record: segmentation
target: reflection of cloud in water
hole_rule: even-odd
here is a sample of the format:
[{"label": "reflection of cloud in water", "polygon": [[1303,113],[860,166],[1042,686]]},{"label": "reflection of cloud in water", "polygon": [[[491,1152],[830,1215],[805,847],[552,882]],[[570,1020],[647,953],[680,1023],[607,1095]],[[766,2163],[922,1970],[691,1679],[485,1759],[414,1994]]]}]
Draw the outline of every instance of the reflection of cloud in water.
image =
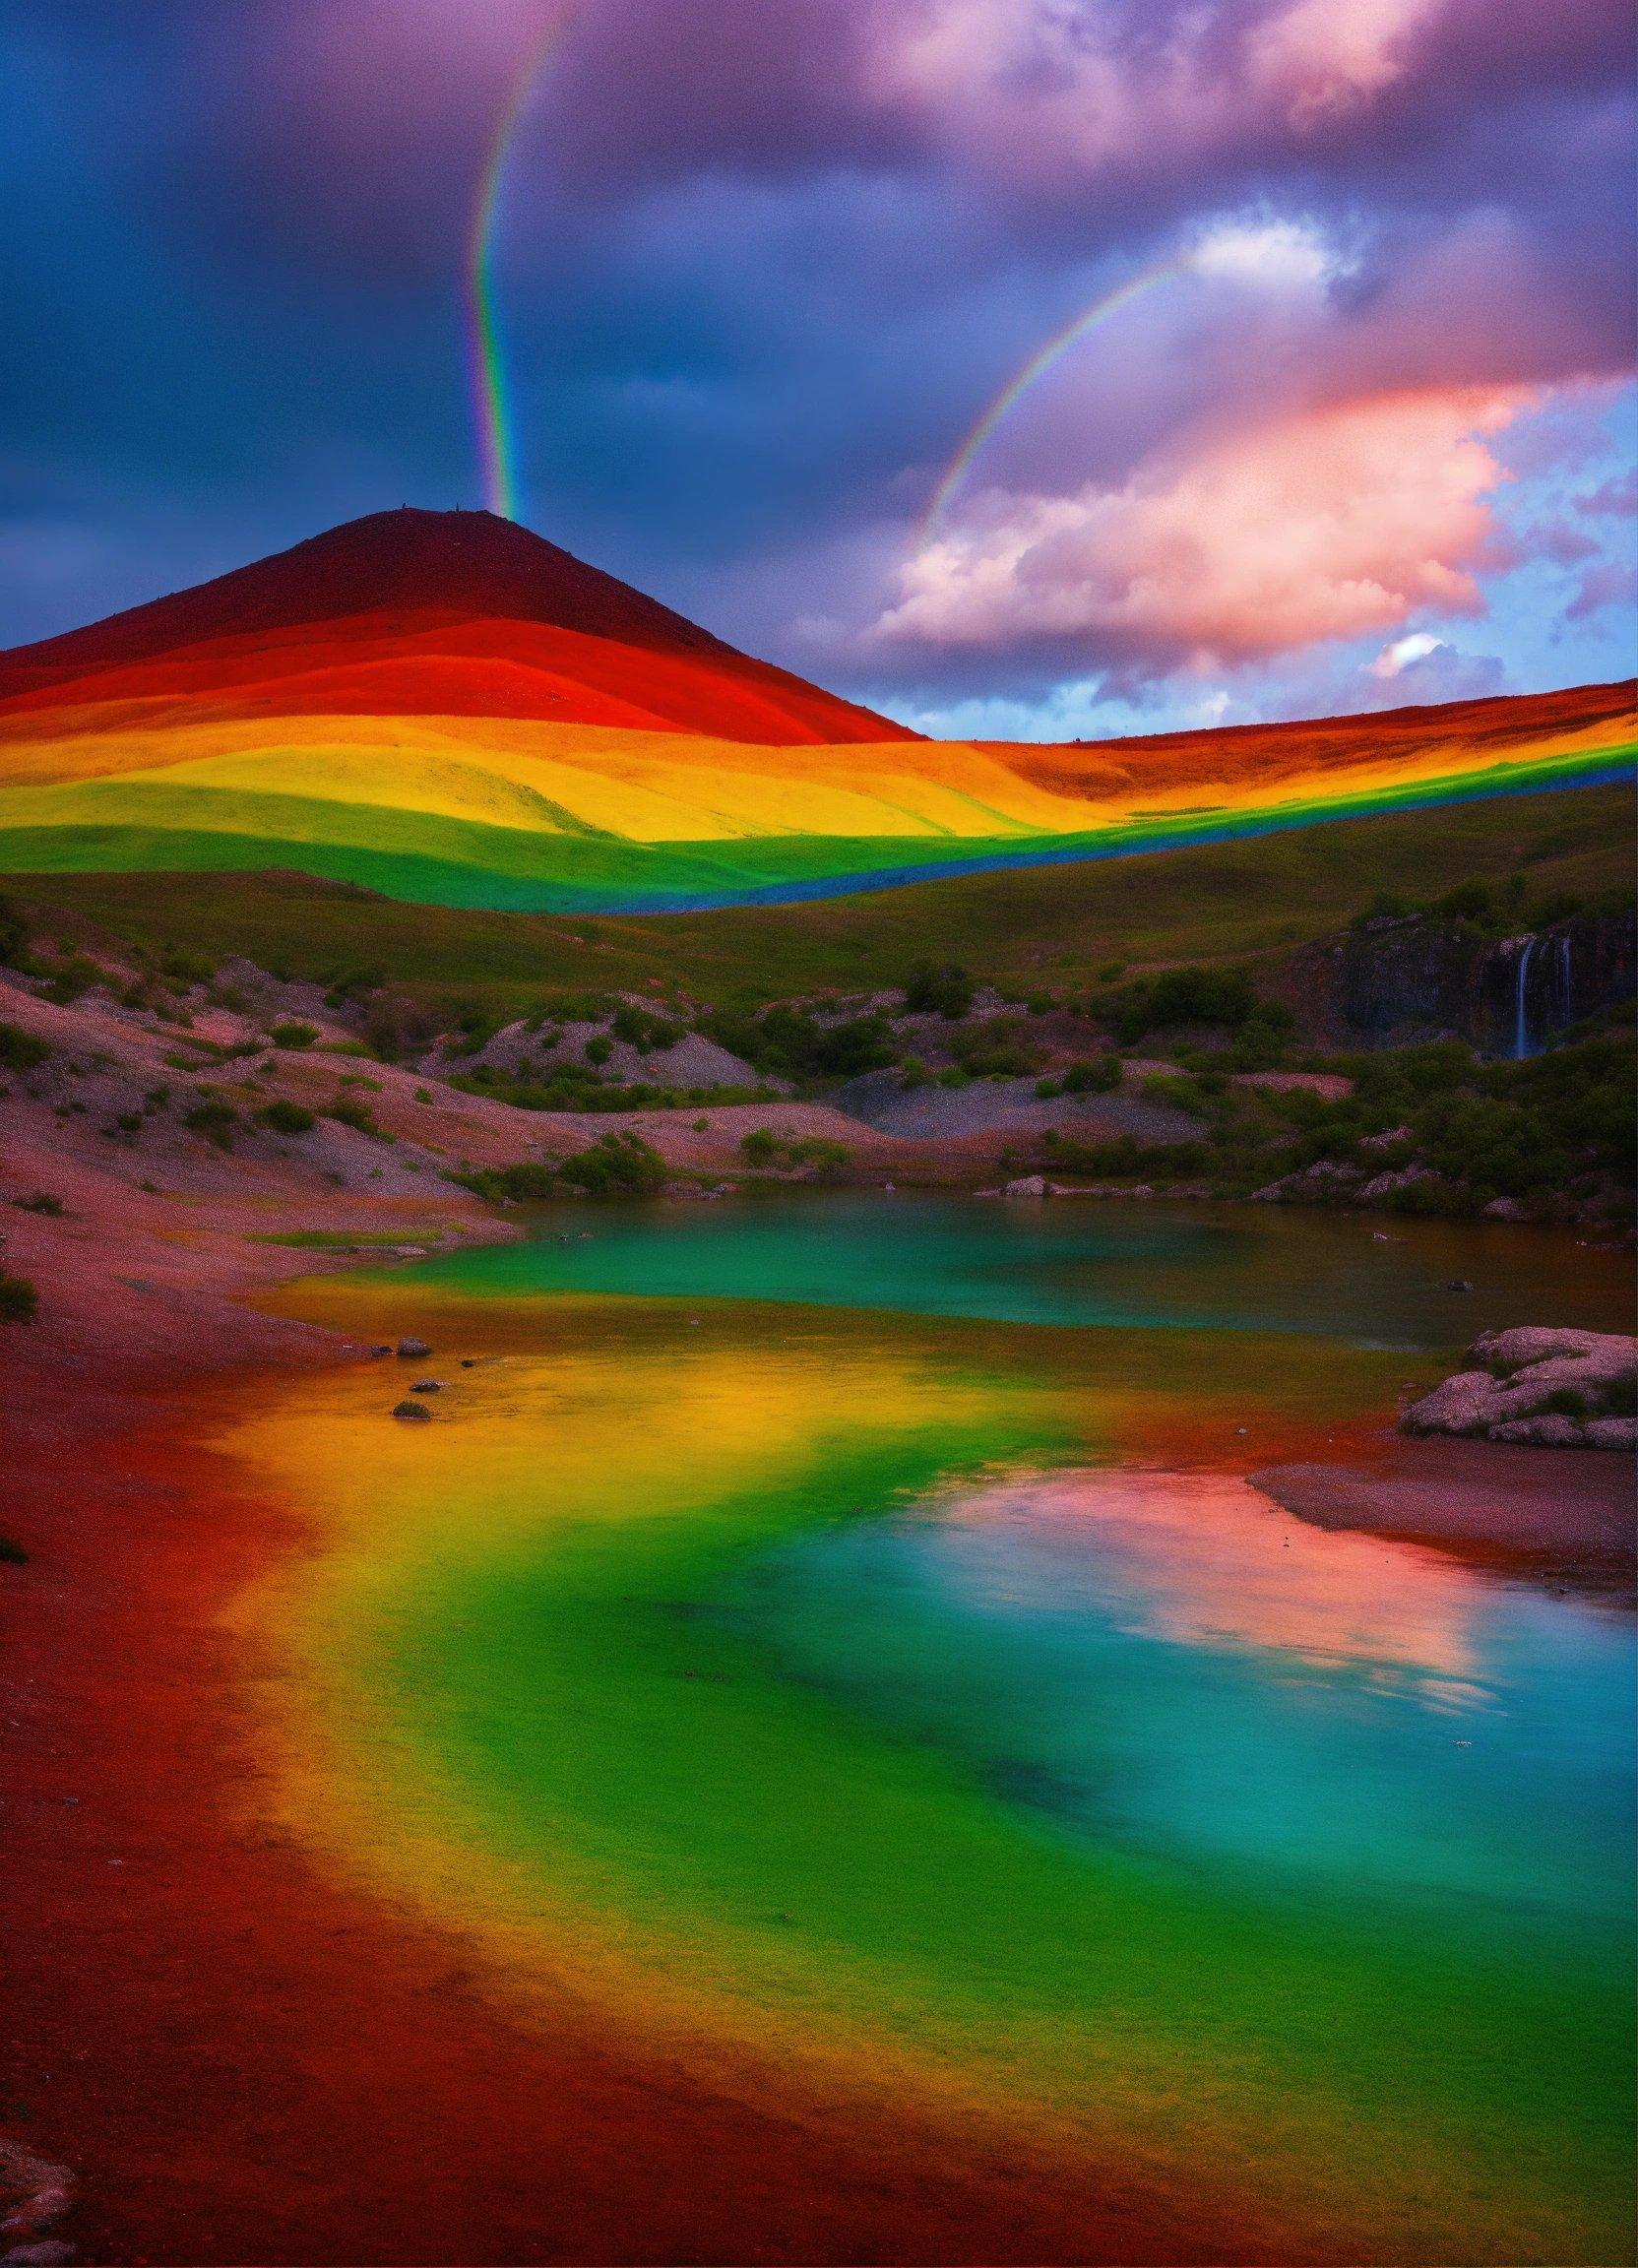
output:
[{"label": "reflection of cloud in water", "polygon": [[1452,1703],[1476,1696],[1473,1622],[1483,1595],[1481,1579],[1426,1550],[1359,1535],[1322,1531],[1296,1520],[1243,1480],[1224,1475],[1087,1471],[1030,1478],[975,1495],[955,1493],[939,1505],[943,1519],[980,1541],[986,1530],[1008,1539],[1006,1587],[1018,1606],[1032,1613],[1083,1613],[1091,1606],[1131,1635],[1197,1647],[1289,1655],[1292,1675],[1333,1666],[1390,1683],[1404,1680],[1434,1687]]}]

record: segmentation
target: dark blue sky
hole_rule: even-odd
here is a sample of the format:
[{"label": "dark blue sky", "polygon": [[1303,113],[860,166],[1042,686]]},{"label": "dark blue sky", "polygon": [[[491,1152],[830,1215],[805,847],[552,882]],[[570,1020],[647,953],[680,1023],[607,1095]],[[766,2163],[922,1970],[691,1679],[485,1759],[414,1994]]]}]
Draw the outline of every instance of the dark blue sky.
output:
[{"label": "dark blue sky", "polygon": [[[0,643],[38,636],[220,570],[378,505],[481,500],[465,334],[463,254],[486,148],[526,60],[562,16],[503,173],[494,264],[527,521],[744,645],[920,723],[968,731],[1060,733],[1353,707],[1606,676],[1633,667],[1633,128],[1627,9],[1600,0],[18,0],[1,10]],[[1111,290],[1155,269],[1164,276],[1087,331],[1001,418],[931,531],[916,522],[961,439],[1044,342]]]}]

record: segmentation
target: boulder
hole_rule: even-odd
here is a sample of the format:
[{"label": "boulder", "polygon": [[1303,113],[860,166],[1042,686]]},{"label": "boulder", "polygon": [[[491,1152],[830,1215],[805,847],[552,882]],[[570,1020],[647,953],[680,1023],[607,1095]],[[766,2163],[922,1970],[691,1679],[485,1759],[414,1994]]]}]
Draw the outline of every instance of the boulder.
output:
[{"label": "boulder", "polygon": [[1043,1176],[1037,1174],[1014,1179],[1005,1184],[1002,1193],[1005,1198],[1030,1199],[1044,1199],[1049,1193],[1049,1185]]},{"label": "boulder", "polygon": [[411,1359],[424,1357],[432,1352],[430,1346],[421,1339],[413,1337],[404,1337],[397,1343],[396,1352],[400,1358]]},{"label": "boulder", "polygon": [[1526,1326],[1481,1334],[1469,1349],[1470,1359],[1514,1371],[1551,1359],[1569,1356],[1596,1357],[1609,1366],[1610,1375],[1620,1375],[1638,1366],[1638,1339],[1625,1335],[1567,1328]]},{"label": "boulder", "polygon": [[1495,1441],[1548,1447],[1574,1447],[1583,1444],[1583,1429],[1567,1416],[1547,1414],[1531,1418],[1516,1419],[1494,1426],[1487,1437]]},{"label": "boulder", "polygon": [[406,1399],[394,1407],[391,1414],[395,1418],[413,1421],[431,1421],[431,1412],[421,1403]]},{"label": "boulder", "polygon": [[1505,1405],[1502,1390],[1495,1378],[1486,1370],[1469,1370],[1450,1377],[1406,1410],[1401,1420],[1403,1430],[1415,1433],[1478,1434],[1517,1415]]},{"label": "boulder", "polygon": [[1583,1438],[1590,1447],[1638,1452],[1638,1418],[1624,1417],[1606,1417],[1590,1419],[1583,1428]]},{"label": "boulder", "polygon": [[[1407,1432],[1480,1435],[1496,1441],[1544,1446],[1631,1447],[1638,1443],[1638,1422],[1628,1413],[1638,1381],[1638,1339],[1616,1334],[1545,1327],[1520,1327],[1481,1334],[1468,1351],[1470,1364],[1484,1363],[1454,1375],[1405,1410],[1400,1424]],[[1558,1396],[1569,1402],[1569,1408],[1546,1407]]]}]

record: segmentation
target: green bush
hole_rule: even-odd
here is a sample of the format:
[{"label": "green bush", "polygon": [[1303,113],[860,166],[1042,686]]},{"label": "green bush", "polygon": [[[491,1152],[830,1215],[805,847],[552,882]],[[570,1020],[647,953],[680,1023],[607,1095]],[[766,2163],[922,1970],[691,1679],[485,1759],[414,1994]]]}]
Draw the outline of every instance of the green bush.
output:
[{"label": "green bush", "polygon": [[913,970],[903,992],[904,1009],[909,1013],[937,1013],[951,1022],[966,1017],[977,989],[977,982],[967,970],[954,963],[939,964],[921,960]]},{"label": "green bush", "polygon": [[27,1278],[0,1269],[0,1322],[31,1324],[37,1320],[38,1296],[34,1285]]},{"label": "green bush", "polygon": [[1093,1014],[1112,1022],[1121,1045],[1132,1045],[1149,1032],[1184,1024],[1208,1024],[1233,1028],[1243,1025],[1260,1004],[1251,982],[1241,971],[1206,966],[1171,970],[1152,978],[1140,979],[1112,993],[1095,997],[1089,1005]]},{"label": "green bush", "polygon": [[224,1151],[231,1150],[232,1132],[240,1117],[235,1107],[221,1099],[206,1097],[186,1111],[183,1123],[191,1130],[201,1134],[216,1147]]},{"label": "green bush", "polygon": [[1040,1067],[1042,1051],[1031,1039],[1024,1019],[997,1014],[963,1032],[956,1040],[954,1052],[962,1069],[972,1078],[1029,1076]]},{"label": "green bush", "polygon": [[10,898],[0,895],[0,966],[24,969],[30,964],[28,923],[21,911]]},{"label": "green bush", "polygon": [[294,1136],[309,1132],[316,1124],[316,1117],[313,1111],[290,1100],[278,1099],[263,1107],[259,1113],[260,1121],[271,1130],[281,1134]]},{"label": "green bush", "polygon": [[42,1191],[35,1191],[32,1196],[12,1200],[17,1208],[45,1216],[62,1217],[66,1210],[64,1203],[59,1197]]},{"label": "green bush", "polygon": [[1606,1407],[1609,1415],[1630,1417],[1638,1416],[1638,1377],[1629,1375],[1612,1380],[1605,1389]]},{"label": "green bush", "polygon": [[607,1134],[584,1151],[562,1162],[557,1171],[570,1184],[597,1195],[654,1194],[663,1186],[667,1173],[661,1156],[635,1133]]},{"label": "green bush", "polygon": [[779,1136],[766,1129],[756,1129],[742,1137],[740,1145],[741,1154],[747,1164],[755,1166],[777,1165],[791,1168],[809,1166],[817,1169],[821,1175],[838,1174],[850,1165],[852,1154],[848,1145],[821,1137],[798,1137]]},{"label": "green bush", "polygon": [[724,1046],[754,1064],[758,1069],[797,1081],[851,1077],[893,1062],[895,1054],[893,1036],[884,1018],[870,1014],[824,1026],[809,1012],[777,1005],[758,1017],[737,1011],[720,1011],[701,1020],[701,1030]]},{"label": "green bush", "polygon": [[353,1097],[339,1093],[329,1104],[323,1106],[322,1115],[378,1140],[390,1139],[377,1122],[368,1104]]},{"label": "green bush", "polygon": [[1070,1094],[1112,1092],[1121,1085],[1122,1067],[1120,1057],[1111,1053],[1104,1053],[1076,1063],[1062,1077],[1062,1092]]},{"label": "green bush", "polygon": [[607,1036],[598,1035],[587,1040],[584,1051],[585,1058],[588,1064],[600,1067],[610,1059],[612,1052],[612,1041]]},{"label": "green bush", "polygon": [[269,1036],[274,1045],[284,1050],[303,1050],[311,1047],[319,1038],[318,1030],[305,1022],[287,1021],[272,1027]]},{"label": "green bush", "polygon": [[36,1067],[48,1059],[52,1051],[49,1045],[35,1035],[9,1021],[0,1021],[0,1068],[15,1071],[26,1071]]},{"label": "green bush", "polygon": [[1549,1391],[1536,1407],[1533,1415],[1559,1415],[1579,1420],[1585,1419],[1590,1414],[1590,1406],[1585,1396],[1574,1388],[1561,1386]]},{"label": "green bush", "polygon": [[681,1026],[643,1008],[624,1003],[613,1013],[612,1028],[614,1036],[648,1053],[663,1051],[673,1047],[681,1038]]},{"label": "green bush", "polygon": [[14,1539],[8,1536],[0,1536],[0,1562],[15,1565],[23,1565],[28,1563],[30,1555],[24,1546]]}]

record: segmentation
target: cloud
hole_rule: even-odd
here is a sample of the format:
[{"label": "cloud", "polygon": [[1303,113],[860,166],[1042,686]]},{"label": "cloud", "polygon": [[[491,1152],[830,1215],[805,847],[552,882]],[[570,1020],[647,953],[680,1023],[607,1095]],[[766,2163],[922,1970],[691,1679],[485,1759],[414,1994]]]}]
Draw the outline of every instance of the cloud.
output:
[{"label": "cloud", "polygon": [[1239,663],[1331,640],[1395,630],[1422,607],[1457,616],[1483,610],[1478,573],[1502,564],[1506,550],[1488,499],[1503,473],[1486,442],[1524,406],[1523,394],[1456,392],[1368,400],[1208,439],[1194,451],[1160,457],[1114,487],[1092,484],[1067,497],[993,493],[979,501],[975,525],[929,543],[902,569],[902,597],[876,623],[875,640],[939,648],[1051,643],[1121,679],[1139,671]]},{"label": "cloud", "polygon": [[1565,609],[1565,619],[1575,622],[1584,621],[1612,606],[1620,605],[1630,610],[1638,603],[1638,567],[1630,561],[1604,560],[1589,568]]},{"label": "cloud", "polygon": [[1428,632],[1414,632],[1394,641],[1384,648],[1368,665],[1371,675],[1388,680],[1400,676],[1406,669],[1437,653],[1450,651],[1444,642]]}]

